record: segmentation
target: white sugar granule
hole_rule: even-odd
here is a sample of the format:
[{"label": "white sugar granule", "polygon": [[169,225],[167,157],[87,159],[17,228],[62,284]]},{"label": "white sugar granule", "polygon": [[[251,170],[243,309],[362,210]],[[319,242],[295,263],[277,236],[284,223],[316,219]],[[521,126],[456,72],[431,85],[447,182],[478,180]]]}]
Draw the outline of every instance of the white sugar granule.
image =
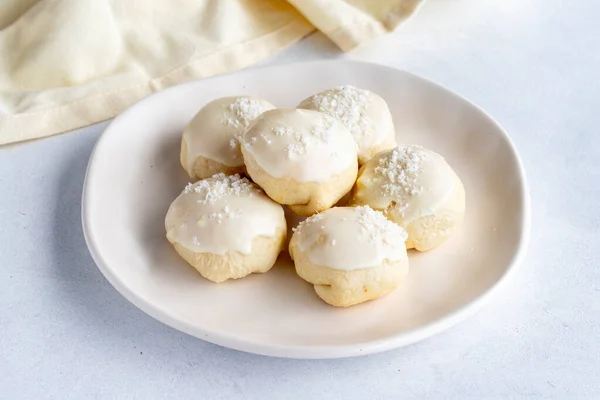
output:
[{"label": "white sugar granule", "polygon": [[268,138],[265,134],[261,134],[261,138],[268,144],[271,144],[272,142],[272,140]]},{"label": "white sugar granule", "polygon": [[286,137],[282,140],[287,140],[291,139],[293,143],[289,143],[283,148],[289,159],[295,159],[302,158],[307,155],[308,148],[317,145],[320,141],[327,144],[330,144],[335,134],[335,127],[336,121],[327,116],[323,116],[322,120],[317,123],[313,124],[307,132],[296,132],[293,128],[283,125],[276,126],[271,130],[279,137]]},{"label": "white sugar granule", "polygon": [[302,145],[301,143],[294,143],[286,146],[284,150],[285,150],[289,159],[298,158],[305,154],[306,150]]},{"label": "white sugar granule", "polygon": [[236,135],[230,140],[229,144],[231,149],[234,150],[235,154],[234,153],[233,158],[237,158],[240,156],[239,151],[235,151],[238,150],[239,150],[239,146],[241,142],[242,138],[242,136],[240,135]]},{"label": "white sugar granule", "polygon": [[334,124],[330,121],[325,121],[324,123],[316,124],[312,127],[311,133],[315,136],[321,140],[326,143],[330,143],[334,135]]},{"label": "white sugar granule", "polygon": [[378,165],[374,170],[379,176],[383,177],[385,182],[382,186],[383,195],[393,197],[413,196],[421,193],[423,188],[416,184],[423,165],[426,155],[421,146],[414,145],[408,146],[400,146],[396,148],[387,155],[379,159]]},{"label": "white sugar granule", "polygon": [[212,212],[208,214],[202,215],[198,221],[198,225],[202,227],[208,227],[207,220],[216,220],[217,224],[222,224],[224,219],[232,219],[239,218],[241,211],[233,211],[226,205],[221,211],[217,212]]},{"label": "white sugar granule", "polygon": [[242,142],[242,135],[238,134],[237,134],[230,140],[229,144],[231,148],[236,149],[238,145]]},{"label": "white sugar granule", "polygon": [[292,128],[284,126],[278,126],[272,129],[274,133],[278,136],[289,136],[294,134],[294,132]]},{"label": "white sugar granule", "polygon": [[324,216],[321,214],[317,213],[307,218],[299,223],[296,227],[291,230],[296,233],[301,234],[302,228],[309,226],[313,224],[322,220],[323,220]]},{"label": "white sugar granule", "polygon": [[242,213],[241,210],[232,210],[227,206],[225,206],[222,212],[225,218],[232,219],[234,219],[239,218]]},{"label": "white sugar granule", "polygon": [[243,98],[238,98],[232,103],[225,107],[225,111],[222,120],[223,124],[236,128],[241,127],[248,127],[250,122],[255,119],[267,109],[262,103],[253,99],[242,97]]},{"label": "white sugar granule", "polygon": [[[381,242],[387,245],[397,245],[405,242],[408,236],[406,232],[403,228],[387,219],[381,212],[373,210],[370,206],[361,206],[351,209],[358,214],[356,220],[360,228],[360,233],[367,236],[367,239],[371,242]],[[297,227],[292,229],[298,235],[302,234],[302,230],[317,223],[322,222],[324,218],[323,214],[316,214],[299,223]],[[332,246],[336,246],[335,238],[329,242]],[[321,230],[325,228],[325,225],[320,225]],[[345,217],[341,219],[345,221],[349,219]]]},{"label": "white sugar granule", "polygon": [[201,204],[213,204],[222,197],[229,196],[238,196],[253,195],[259,191],[247,178],[243,178],[238,174],[228,176],[222,173],[215,175],[209,179],[201,180],[193,184],[189,183],[184,190],[183,194],[195,193],[200,195],[200,199],[196,201]]},{"label": "white sugar granule", "polygon": [[317,110],[337,119],[354,135],[364,135],[370,123],[365,117],[367,107],[369,102],[368,91],[359,89],[353,86],[347,85],[334,88],[313,96],[311,100]]},{"label": "white sugar granule", "polygon": [[301,158],[307,154],[308,148],[316,145],[315,138],[324,142],[325,143],[329,143],[333,134],[332,132],[333,126],[332,124],[318,124],[313,126],[310,132],[305,134],[295,133],[293,135],[293,143],[286,145],[284,149],[290,159]]},{"label": "white sugar granule", "polygon": [[284,149],[287,154],[288,158],[292,159],[296,158],[300,158],[306,155],[308,141],[306,137],[298,133],[294,133],[294,143],[286,145]]},{"label": "white sugar granule", "polygon": [[382,213],[374,210],[368,206],[362,206],[354,208],[359,215],[357,220],[362,229],[362,232],[367,235],[370,241],[381,241],[385,244],[392,245],[405,242],[408,236],[406,232],[403,228],[387,219]]}]

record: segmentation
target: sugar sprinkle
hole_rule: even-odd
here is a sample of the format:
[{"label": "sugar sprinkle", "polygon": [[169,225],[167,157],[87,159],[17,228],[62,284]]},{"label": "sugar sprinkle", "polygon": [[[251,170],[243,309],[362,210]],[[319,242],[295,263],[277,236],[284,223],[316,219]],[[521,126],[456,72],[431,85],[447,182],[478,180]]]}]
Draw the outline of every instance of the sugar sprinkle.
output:
[{"label": "sugar sprinkle", "polygon": [[[336,121],[332,120],[329,116],[324,116],[324,121],[314,124],[308,132],[304,134],[295,132],[290,128],[284,127],[282,126],[274,128],[276,135],[281,136],[293,136],[294,142],[285,146],[284,150],[287,154],[289,159],[302,158],[307,154],[307,148],[314,145],[320,141],[326,144],[330,144],[335,134],[335,125]],[[334,150],[335,156],[337,158],[338,154]],[[284,132],[281,135],[277,132]]]},{"label": "sugar sprinkle", "polygon": [[399,146],[385,156],[380,158],[375,171],[379,176],[384,178],[385,183],[381,186],[383,195],[393,197],[399,197],[421,195],[423,188],[417,185],[417,181],[423,165],[426,155],[421,146],[415,145],[408,146]]},{"label": "sugar sprinkle", "polygon": [[368,96],[369,92],[350,85],[345,85],[331,89],[313,96],[311,100],[317,110],[337,119],[354,135],[364,135],[370,124],[369,120],[364,118],[369,101]]},{"label": "sugar sprinkle", "polygon": [[278,136],[289,136],[294,134],[294,132],[292,128],[281,125],[276,127],[275,127],[272,129],[274,133]]},{"label": "sugar sprinkle", "polygon": [[296,227],[291,230],[296,233],[301,234],[302,229],[320,221],[324,218],[323,214],[317,213],[300,222]]},{"label": "sugar sprinkle", "polygon": [[219,173],[208,179],[201,180],[195,183],[189,183],[185,188],[182,194],[189,194],[193,193],[201,195],[197,202],[201,204],[215,204],[216,201],[226,196],[250,196],[255,194],[259,191],[247,178],[243,178],[238,174],[228,176],[222,173]]},{"label": "sugar sprinkle", "polygon": [[270,140],[264,133],[262,135],[261,133],[261,137],[267,144],[271,144],[272,142],[271,138]]},{"label": "sugar sprinkle", "polygon": [[[360,228],[360,233],[367,236],[369,242],[382,242],[386,245],[394,246],[405,242],[408,236],[407,232],[403,228],[387,219],[380,211],[373,210],[369,205],[361,206],[352,208],[357,214],[357,221]],[[299,223],[297,227],[292,229],[296,234],[301,235],[303,230],[317,223],[321,222],[324,218],[324,214],[316,214]],[[330,243],[333,247],[337,244],[334,238]],[[320,225],[320,229],[324,229],[325,225]],[[348,217],[343,217],[342,220],[346,221]]]},{"label": "sugar sprinkle", "polygon": [[358,222],[362,229],[362,232],[368,235],[370,241],[383,241],[384,244],[391,245],[405,242],[408,236],[407,232],[403,228],[387,219],[381,212],[373,210],[370,206],[360,206],[355,208],[359,215],[358,218]]},{"label": "sugar sprinkle", "polygon": [[248,127],[251,121],[257,118],[261,114],[267,110],[266,106],[257,100],[245,97],[239,97],[232,103],[225,107],[222,120],[223,124],[236,128],[243,127]]}]

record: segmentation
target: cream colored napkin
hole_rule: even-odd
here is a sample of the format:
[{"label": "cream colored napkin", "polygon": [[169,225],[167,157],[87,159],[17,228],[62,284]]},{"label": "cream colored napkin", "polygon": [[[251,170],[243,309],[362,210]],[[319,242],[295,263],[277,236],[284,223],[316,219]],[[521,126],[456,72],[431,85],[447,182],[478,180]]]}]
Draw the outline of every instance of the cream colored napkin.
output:
[{"label": "cream colored napkin", "polygon": [[421,0],[283,0],[0,0],[0,145],[52,135],[98,122],[113,117],[132,104],[151,93],[176,84],[244,68],[285,48],[317,28],[323,32],[344,51],[393,29],[415,11]]}]

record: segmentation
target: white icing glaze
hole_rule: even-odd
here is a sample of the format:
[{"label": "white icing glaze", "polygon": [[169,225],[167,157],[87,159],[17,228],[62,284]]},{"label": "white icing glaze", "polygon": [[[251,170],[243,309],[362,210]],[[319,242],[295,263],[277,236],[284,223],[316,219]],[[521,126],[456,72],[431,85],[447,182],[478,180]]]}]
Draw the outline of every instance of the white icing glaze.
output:
[{"label": "white icing glaze", "polygon": [[386,102],[379,96],[371,91],[360,89],[350,85],[346,85],[326,90],[310,97],[301,102],[298,108],[316,110],[327,114],[339,120],[351,133],[358,146],[358,153],[361,158],[371,158],[370,150],[388,139],[393,140],[395,134],[392,117]]},{"label": "white icing glaze", "polygon": [[243,166],[243,158],[240,151],[238,140],[239,136],[245,131],[251,122],[263,112],[275,108],[272,104],[262,99],[246,96],[236,96],[217,99],[208,103],[197,113],[184,130],[183,136],[187,144],[187,170],[191,171],[197,157],[201,156],[218,162],[230,167]]},{"label": "white icing glaze", "polygon": [[180,244],[191,251],[222,255],[232,252],[248,254],[252,251],[252,239],[260,236],[273,237],[278,229],[286,229],[283,207],[273,201],[256,185],[238,175],[229,176],[218,174],[210,178],[188,185],[182,193],[174,200],[169,209],[165,221],[165,226],[169,240]]},{"label": "white icing glaze", "polygon": [[258,165],[270,175],[276,178],[291,178],[298,182],[322,182],[347,170],[357,161],[356,145],[347,129],[336,120],[322,113],[310,110],[283,109],[267,111],[257,118],[251,128],[246,131],[242,138],[242,144],[246,152],[250,153]]},{"label": "white icing glaze", "polygon": [[421,217],[435,213],[439,207],[452,193],[456,181],[452,169],[441,155],[416,145],[399,146],[391,150],[379,153],[366,164],[360,172],[357,182],[358,189],[353,197],[361,204],[368,204],[376,209],[392,211],[402,216],[404,225]]},{"label": "white icing glaze", "polygon": [[405,241],[407,237],[406,231],[396,224],[388,220],[381,212],[375,211],[366,205],[359,207],[336,207],[310,217],[298,225],[292,239],[292,245],[296,245],[300,251],[304,252],[314,264],[340,270],[352,270],[375,267],[379,266],[385,260],[392,262],[400,260],[406,257]]}]

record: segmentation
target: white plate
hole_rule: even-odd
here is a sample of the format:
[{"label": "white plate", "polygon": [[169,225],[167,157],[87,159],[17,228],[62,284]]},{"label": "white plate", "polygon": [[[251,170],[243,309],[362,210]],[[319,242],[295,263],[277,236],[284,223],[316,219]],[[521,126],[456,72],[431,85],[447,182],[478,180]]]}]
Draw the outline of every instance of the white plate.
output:
[{"label": "white plate", "polygon": [[[304,358],[331,358],[361,355],[395,348],[423,339],[451,326],[476,310],[514,270],[522,258],[529,233],[529,202],[523,168],[515,149],[500,126],[473,104],[434,83],[396,69],[361,62],[336,61],[303,63],[250,70],[173,87],[144,99],[116,118],[100,138],[90,160],[83,192],[82,217],[87,244],[94,259],[105,276],[118,291],[139,308],[163,323],[207,341],[239,350],[273,356]],[[183,128],[201,106],[214,98],[245,93],[263,97],[280,107],[293,107],[304,98],[321,90],[341,84],[351,84],[377,92],[387,101],[393,114],[399,142],[421,144],[442,154],[463,180],[467,195],[467,212],[461,230],[442,246],[426,253],[410,252],[410,275],[403,285],[387,297],[346,309],[333,308],[318,299],[311,286],[295,275],[290,261],[284,256],[270,272],[220,284],[208,282],[178,257],[164,235],[164,217],[169,204],[181,191],[188,179],[179,162],[180,136]]]}]

